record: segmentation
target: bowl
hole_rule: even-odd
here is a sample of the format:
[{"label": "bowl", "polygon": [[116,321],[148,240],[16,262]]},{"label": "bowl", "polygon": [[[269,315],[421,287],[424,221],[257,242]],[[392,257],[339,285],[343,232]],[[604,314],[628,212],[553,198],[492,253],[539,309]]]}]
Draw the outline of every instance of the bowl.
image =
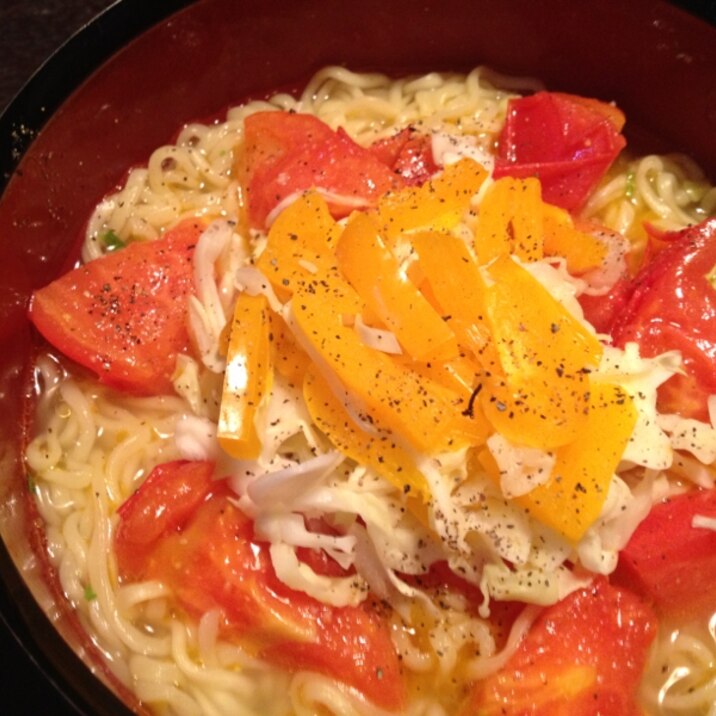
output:
[{"label": "bowl", "polygon": [[81,233],[95,203],[120,182],[129,167],[146,161],[152,149],[171,139],[183,123],[220,115],[230,104],[280,88],[299,88],[315,70],[330,63],[396,75],[433,70],[467,70],[481,63],[506,74],[538,76],[547,87],[615,100],[629,118],[628,139],[637,150],[678,150],[694,156],[713,180],[716,171],[716,28],[662,0],[633,0],[629,3],[482,0],[364,1],[348,5],[311,0],[266,3],[259,0],[156,0],[120,0],[66,44],[28,83],[0,119],[0,383],[0,613],[10,635],[61,698],[62,708],[78,713],[121,714],[141,707],[103,664],[98,651],[68,607],[47,559],[41,524],[31,507],[22,457],[32,406],[32,362],[41,342],[25,318],[30,293],[72,266],[78,256]]}]

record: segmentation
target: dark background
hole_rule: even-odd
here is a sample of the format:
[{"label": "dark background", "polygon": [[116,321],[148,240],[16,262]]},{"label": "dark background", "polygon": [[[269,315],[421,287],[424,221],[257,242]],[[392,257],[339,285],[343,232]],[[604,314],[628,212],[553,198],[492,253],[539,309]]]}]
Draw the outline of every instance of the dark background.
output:
[{"label": "dark background", "polygon": [[72,34],[83,26],[98,13],[110,5],[115,0],[0,0],[0,27],[2,31],[2,40],[0,44],[0,110],[4,109],[31,74]]},{"label": "dark background", "polygon": [[[2,40],[0,44],[0,111],[5,107],[27,79],[58,46],[90,20],[96,14],[112,4],[114,0],[0,0],[0,27],[2,31]],[[675,4],[716,24],[716,0],[677,0]],[[618,2],[623,0],[605,0]]]},{"label": "dark background", "polygon": [[[0,44],[0,112],[8,104],[35,70],[71,35],[82,27],[98,13],[112,4],[113,0],[0,0],[0,26],[2,33]],[[53,716],[74,716],[77,712],[58,692],[51,682],[39,670],[33,660],[19,645],[7,625],[0,621],[0,693],[4,694],[2,712],[10,716],[34,716],[39,714]],[[676,4],[716,25],[716,0],[682,0]]]}]

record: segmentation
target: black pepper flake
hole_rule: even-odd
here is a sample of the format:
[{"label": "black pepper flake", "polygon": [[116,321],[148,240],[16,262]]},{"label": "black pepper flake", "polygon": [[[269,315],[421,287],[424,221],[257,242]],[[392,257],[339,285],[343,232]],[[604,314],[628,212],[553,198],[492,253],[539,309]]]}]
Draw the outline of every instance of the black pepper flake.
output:
[{"label": "black pepper flake", "polygon": [[475,401],[482,389],[482,383],[479,383],[474,389],[471,395],[466,408],[462,413],[462,415],[470,418],[474,417],[474,405]]}]

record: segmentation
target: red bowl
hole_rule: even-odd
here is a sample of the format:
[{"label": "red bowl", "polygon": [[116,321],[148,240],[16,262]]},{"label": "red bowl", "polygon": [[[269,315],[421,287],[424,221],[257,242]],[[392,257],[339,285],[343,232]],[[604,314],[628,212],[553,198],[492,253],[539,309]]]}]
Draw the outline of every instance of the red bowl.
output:
[{"label": "red bowl", "polygon": [[467,70],[482,63],[504,73],[539,77],[551,88],[615,100],[629,119],[628,140],[640,150],[678,150],[691,154],[713,179],[716,173],[716,28],[660,0],[619,2],[556,0],[394,0],[365,0],[351,4],[306,0],[267,3],[263,0],[161,0],[122,0],[81,32],[37,74],[0,119],[0,275],[0,536],[0,611],[26,647],[78,707],[96,713],[127,713],[102,682],[132,708],[139,706],[101,664],[98,653],[63,600],[57,580],[45,558],[42,527],[29,499],[22,457],[31,410],[31,364],[39,343],[25,316],[30,292],[53,279],[76,260],[84,225],[94,205],[122,179],[129,166],[146,161],[153,148],[168,141],[184,122],[221,113],[230,104],[280,88],[300,86],[314,71],[327,64],[398,74],[431,70]]}]

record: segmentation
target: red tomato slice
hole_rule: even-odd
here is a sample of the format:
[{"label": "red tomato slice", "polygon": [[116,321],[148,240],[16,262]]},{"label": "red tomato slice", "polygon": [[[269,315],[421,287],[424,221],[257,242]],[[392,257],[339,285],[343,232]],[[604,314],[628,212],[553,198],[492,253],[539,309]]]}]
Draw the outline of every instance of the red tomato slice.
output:
[{"label": "red tomato slice", "polygon": [[[116,548],[121,574],[134,579],[157,578],[172,588],[180,607],[196,620],[212,608],[222,610],[222,635],[255,649],[259,657],[290,670],[312,669],[353,686],[380,707],[394,711],[404,704],[405,687],[387,625],[371,606],[333,608],[304,594],[290,589],[278,580],[271,564],[267,545],[254,540],[252,522],[229,500],[232,494],[224,483],[215,483],[208,498],[204,462],[192,470],[188,464],[170,463],[161,467],[161,478],[155,476],[159,467],[121,509]],[[184,486],[188,488],[178,500],[171,489]],[[141,543],[133,538],[135,534],[144,535]],[[152,524],[159,514],[162,525]]]},{"label": "red tomato slice", "polygon": [[[322,576],[338,577],[342,577],[355,573],[355,568],[345,569],[322,549],[314,548],[299,547],[296,551],[299,561],[309,566],[313,571]],[[336,536],[340,534],[338,531],[330,526],[325,519],[319,517],[305,518],[306,528],[311,532],[318,534],[324,534]]]},{"label": "red tomato slice", "polygon": [[716,519],[716,490],[697,490],[670,499],[655,506],[644,521],[639,526],[620,556],[618,567],[613,577],[614,581],[629,587],[654,603],[659,612],[670,617],[696,617],[709,616],[716,611],[716,531],[703,527],[694,527],[692,523],[695,514]]},{"label": "red tomato slice", "polygon": [[640,716],[641,712],[636,703],[636,695],[650,643],[655,633],[656,622],[650,609],[633,594],[610,585],[601,577],[590,587],[573,593],[557,604],[545,610],[535,623],[513,656],[501,670],[476,685],[460,713],[464,716],[475,714],[482,716],[603,716],[609,714],[624,716]]},{"label": "red tomato slice", "polygon": [[381,162],[392,168],[392,170],[402,178],[407,185],[421,185],[437,172],[438,168],[433,159],[431,138],[410,128],[406,128],[392,136],[375,142],[368,148]]},{"label": "red tomato slice", "polygon": [[204,226],[197,221],[188,221],[179,225],[157,241],[132,243],[126,247],[76,268],[33,294],[29,317],[43,336],[55,347],[71,359],[96,373],[100,382],[117,389],[140,394],[173,393],[171,379],[177,354],[188,351],[189,338],[186,322],[186,301],[193,288],[192,254]]},{"label": "red tomato slice", "polygon": [[619,279],[605,295],[593,295],[583,294],[578,298],[583,311],[585,319],[600,333],[609,333],[616,320],[627,304],[632,290],[632,281],[626,276]]},{"label": "red tomato slice", "polygon": [[611,330],[615,344],[622,346],[629,341],[637,341],[643,355],[651,357],[672,349],[681,350],[686,376],[675,375],[659,389],[659,406],[662,412],[677,412],[685,416],[708,420],[707,397],[716,391],[716,293],[710,276],[716,264],[716,219],[709,219],[697,226],[662,236],[664,245],[639,272],[634,279],[628,301],[618,313]]},{"label": "red tomato slice", "polygon": [[534,95],[509,101],[506,121],[499,139],[499,149],[495,164],[494,177],[510,176],[523,178],[535,176],[540,179],[544,200],[573,212],[581,208],[594,188],[626,143],[620,132],[624,119],[622,113],[613,106],[591,99],[556,92],[539,92]]},{"label": "red tomato slice", "polygon": [[239,153],[235,168],[237,175],[247,191],[250,224],[265,229],[267,217],[280,202],[295,193],[317,188],[334,195],[328,201],[332,213],[336,219],[346,215],[353,209],[373,205],[382,194],[403,185],[401,178],[369,150],[358,145],[341,129],[335,132],[315,116],[286,112],[259,112],[246,118],[245,122],[243,151]]},{"label": "red tomato slice", "polygon": [[157,465],[134,494],[122,504],[118,511],[120,519],[115,536],[115,548],[119,570],[127,579],[138,579],[145,569],[147,556],[161,538],[181,529],[207,497],[213,484],[214,463],[210,462],[176,461]]}]

